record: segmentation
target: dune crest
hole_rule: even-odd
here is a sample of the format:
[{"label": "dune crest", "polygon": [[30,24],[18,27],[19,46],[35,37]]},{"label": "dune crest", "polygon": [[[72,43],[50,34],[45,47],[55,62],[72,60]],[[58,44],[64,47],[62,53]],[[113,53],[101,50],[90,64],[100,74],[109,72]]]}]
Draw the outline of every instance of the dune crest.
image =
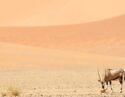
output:
[{"label": "dune crest", "polygon": [[13,43],[25,45],[41,47],[43,48],[58,49],[73,50],[82,51],[89,53],[105,54],[111,56],[118,56],[125,57],[124,52],[125,46],[125,38],[124,40],[125,34],[125,27],[124,29],[125,21],[125,15],[114,18],[102,21],[89,23],[73,25],[56,26],[44,27],[1,27],[0,30],[0,41],[3,42]]},{"label": "dune crest", "polygon": [[101,1],[99,0],[93,0],[95,1],[89,0],[66,0],[60,1],[56,0],[52,1],[48,0],[38,0],[34,1],[28,0],[27,1],[23,0],[19,1],[15,0],[10,0],[12,1],[0,1],[0,8],[1,16],[0,21],[0,26],[39,26],[58,25],[73,24],[77,24],[94,21],[98,21],[104,19],[110,18],[121,15],[125,14],[125,9],[124,5],[125,1],[123,0],[118,1],[110,0]]}]

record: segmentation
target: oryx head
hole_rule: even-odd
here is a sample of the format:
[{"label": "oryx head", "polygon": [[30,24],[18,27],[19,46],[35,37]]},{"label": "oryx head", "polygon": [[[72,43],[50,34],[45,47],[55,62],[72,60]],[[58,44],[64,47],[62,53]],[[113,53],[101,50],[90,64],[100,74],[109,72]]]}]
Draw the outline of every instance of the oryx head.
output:
[{"label": "oryx head", "polygon": [[98,82],[102,84],[101,85],[102,89],[105,89],[105,82],[101,77],[99,70],[98,71],[98,78],[99,76]]}]

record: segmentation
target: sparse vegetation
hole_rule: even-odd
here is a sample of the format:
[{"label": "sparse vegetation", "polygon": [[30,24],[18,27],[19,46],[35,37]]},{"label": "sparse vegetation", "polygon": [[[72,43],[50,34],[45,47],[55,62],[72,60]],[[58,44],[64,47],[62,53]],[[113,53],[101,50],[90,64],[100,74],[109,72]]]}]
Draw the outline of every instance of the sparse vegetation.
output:
[{"label": "sparse vegetation", "polygon": [[101,90],[101,93],[106,93],[106,89],[102,89],[104,90]]},{"label": "sparse vegetation", "polygon": [[[97,78],[97,72],[76,72],[72,71],[74,72],[49,72],[40,71],[36,72],[24,73],[22,74],[17,72],[16,71],[17,75],[15,75],[15,72],[11,74],[7,73],[8,74],[4,77],[0,76],[0,97],[123,97],[121,93],[118,91],[111,92],[110,89],[105,90],[101,90],[101,87],[99,83],[98,85]],[[119,84],[114,84],[118,82],[114,82],[113,85],[115,89],[115,90],[119,90]],[[124,88],[123,91],[123,93],[125,93]],[[60,86],[60,88],[56,88],[59,86]],[[14,77],[14,81],[13,79]],[[15,80],[16,78],[16,82]],[[5,73],[6,75],[6,72]],[[3,74],[4,76],[4,73]],[[89,76],[91,77],[88,77]],[[86,78],[88,79],[85,79]]]},{"label": "sparse vegetation", "polygon": [[9,96],[11,96],[18,97],[20,94],[20,90],[18,88],[14,87],[9,87],[7,90]]},{"label": "sparse vegetation", "polygon": [[5,92],[1,92],[1,97],[3,97],[7,96],[7,93]]}]

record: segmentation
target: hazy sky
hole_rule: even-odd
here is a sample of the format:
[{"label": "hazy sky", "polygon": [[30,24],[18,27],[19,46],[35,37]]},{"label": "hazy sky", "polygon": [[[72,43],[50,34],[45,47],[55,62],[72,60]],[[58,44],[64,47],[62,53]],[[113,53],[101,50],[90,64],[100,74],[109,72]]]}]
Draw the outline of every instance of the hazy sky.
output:
[{"label": "hazy sky", "polygon": [[57,25],[74,24],[88,22],[95,21],[99,20],[113,17],[125,14],[125,8],[124,3],[125,5],[125,0],[0,0],[0,26],[38,26]]}]

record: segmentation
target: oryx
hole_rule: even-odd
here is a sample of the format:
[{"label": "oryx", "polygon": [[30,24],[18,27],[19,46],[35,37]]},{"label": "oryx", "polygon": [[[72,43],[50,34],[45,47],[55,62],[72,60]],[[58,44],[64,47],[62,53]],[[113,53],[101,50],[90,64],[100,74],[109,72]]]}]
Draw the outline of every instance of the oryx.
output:
[{"label": "oryx", "polygon": [[[108,84],[110,84],[110,87],[112,91],[112,82],[113,80],[117,80],[118,79],[121,85],[121,91],[120,91],[122,94],[123,83],[125,79],[125,71],[122,69],[105,69],[104,72],[103,76],[101,76],[99,70],[98,73],[99,80],[98,80],[101,84],[103,90],[107,90],[108,87]],[[105,87],[106,85],[107,87]]]}]

